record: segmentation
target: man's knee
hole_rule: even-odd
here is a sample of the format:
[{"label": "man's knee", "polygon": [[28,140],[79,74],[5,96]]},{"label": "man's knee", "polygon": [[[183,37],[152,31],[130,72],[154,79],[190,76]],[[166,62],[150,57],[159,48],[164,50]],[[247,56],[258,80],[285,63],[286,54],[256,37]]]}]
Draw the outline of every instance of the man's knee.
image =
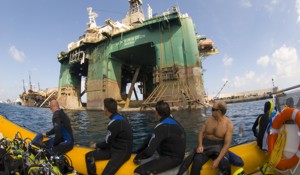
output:
[{"label": "man's knee", "polygon": [[207,160],[206,160],[202,154],[196,154],[194,157],[193,162],[193,166],[201,169],[203,165],[204,164],[205,164]]},{"label": "man's knee", "polygon": [[203,160],[199,158],[194,157],[191,169],[191,173],[189,174],[194,175],[199,175],[202,169],[202,167],[205,162],[203,162]]},{"label": "man's knee", "polygon": [[52,150],[54,153],[59,154],[66,154],[68,152],[73,149],[73,145],[58,145],[54,147],[53,146]]}]

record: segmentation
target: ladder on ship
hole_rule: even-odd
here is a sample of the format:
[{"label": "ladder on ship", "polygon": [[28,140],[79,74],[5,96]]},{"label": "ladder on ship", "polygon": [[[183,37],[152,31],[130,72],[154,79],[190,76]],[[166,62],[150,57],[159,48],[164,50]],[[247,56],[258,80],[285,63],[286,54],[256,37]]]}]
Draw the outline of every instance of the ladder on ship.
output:
[{"label": "ladder on ship", "polygon": [[187,106],[189,107],[196,102],[196,100],[195,96],[191,91],[187,82],[179,81],[167,81],[169,82],[164,82],[158,85],[144,102],[142,103],[141,110],[145,109],[149,107],[151,108],[155,106],[155,105],[158,101],[163,100],[169,103],[170,107],[174,107],[176,106],[186,108]]}]

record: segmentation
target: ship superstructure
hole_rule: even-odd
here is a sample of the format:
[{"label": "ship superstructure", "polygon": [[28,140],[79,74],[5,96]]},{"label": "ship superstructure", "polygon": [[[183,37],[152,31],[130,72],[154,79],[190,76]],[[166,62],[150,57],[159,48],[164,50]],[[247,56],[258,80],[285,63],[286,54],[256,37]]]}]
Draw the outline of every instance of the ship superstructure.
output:
[{"label": "ship superstructure", "polygon": [[[177,7],[173,7],[161,15],[152,16],[152,8],[148,5],[148,16],[147,20],[142,12],[142,0],[129,0],[130,7],[126,16],[121,23],[109,19],[105,20],[106,26],[97,26],[96,21],[97,14],[92,9],[88,7],[89,21],[85,32],[77,41],[69,43],[67,52],[61,52],[58,56],[58,60],[61,64],[59,84],[58,100],[62,106],[68,109],[78,109],[82,108],[81,97],[85,92],[87,100],[86,109],[103,109],[103,99],[107,97],[115,98],[123,108],[129,108],[135,106],[131,99],[134,93],[139,108],[144,109],[153,106],[158,100],[165,100],[173,107],[191,108],[204,101],[204,88],[202,76],[202,65],[200,57],[205,57],[217,52],[213,45],[198,45],[206,38],[197,36],[192,19],[186,14],[181,14]],[[83,76],[85,79],[85,84],[83,90],[82,87]],[[137,87],[142,96],[137,95]]]}]

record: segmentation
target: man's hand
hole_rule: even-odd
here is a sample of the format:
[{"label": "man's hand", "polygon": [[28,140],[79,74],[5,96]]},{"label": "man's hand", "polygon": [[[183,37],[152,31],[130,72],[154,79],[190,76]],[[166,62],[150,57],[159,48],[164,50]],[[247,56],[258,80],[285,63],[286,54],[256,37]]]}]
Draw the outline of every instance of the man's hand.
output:
[{"label": "man's hand", "polygon": [[214,169],[218,167],[220,160],[216,159],[213,161],[212,167],[210,168]]},{"label": "man's hand", "polygon": [[196,152],[198,153],[202,153],[203,151],[203,146],[198,146]]},{"label": "man's hand", "polygon": [[46,133],[42,133],[43,137],[47,137],[47,134]]},{"label": "man's hand", "polygon": [[90,148],[91,148],[95,149],[96,147],[96,143],[94,141],[90,141]]}]

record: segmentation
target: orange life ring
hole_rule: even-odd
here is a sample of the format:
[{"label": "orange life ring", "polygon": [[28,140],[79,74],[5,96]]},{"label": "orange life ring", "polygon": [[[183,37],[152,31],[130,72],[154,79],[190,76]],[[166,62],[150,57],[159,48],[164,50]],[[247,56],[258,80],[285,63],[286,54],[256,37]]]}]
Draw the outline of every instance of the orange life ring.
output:
[{"label": "orange life ring", "polygon": [[[298,109],[292,108],[289,108],[285,109],[280,113],[276,116],[272,124],[272,127],[268,136],[268,155],[270,156],[275,144],[276,140],[277,139],[279,130],[285,121],[290,120],[294,120],[295,122],[298,126],[298,132],[299,134],[300,126],[300,112]],[[282,170],[282,171],[290,169],[297,165],[300,155],[300,144],[299,142],[298,149],[298,150],[291,158],[287,159],[281,159],[280,161],[276,167],[278,170]]]}]

